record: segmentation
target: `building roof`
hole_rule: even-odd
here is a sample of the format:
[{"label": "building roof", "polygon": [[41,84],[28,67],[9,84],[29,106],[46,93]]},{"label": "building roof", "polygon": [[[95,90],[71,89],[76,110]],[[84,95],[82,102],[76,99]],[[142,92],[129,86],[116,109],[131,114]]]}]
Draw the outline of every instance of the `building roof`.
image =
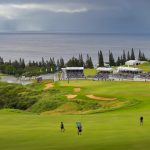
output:
[{"label": "building roof", "polygon": [[139,62],[139,60],[130,60],[125,62],[129,62],[134,63]]},{"label": "building roof", "polygon": [[84,67],[65,67],[67,68],[62,68],[62,70],[84,70]]},{"label": "building roof", "polygon": [[140,61],[138,60],[128,60],[130,61],[126,61],[125,64],[128,65],[135,65],[140,63]]},{"label": "building roof", "polygon": [[142,71],[142,69],[130,67],[119,67],[118,66],[117,71],[129,71],[136,72],[139,71],[137,72]]},{"label": "building roof", "polygon": [[113,68],[101,67],[99,67],[95,70],[100,71],[113,71]]}]

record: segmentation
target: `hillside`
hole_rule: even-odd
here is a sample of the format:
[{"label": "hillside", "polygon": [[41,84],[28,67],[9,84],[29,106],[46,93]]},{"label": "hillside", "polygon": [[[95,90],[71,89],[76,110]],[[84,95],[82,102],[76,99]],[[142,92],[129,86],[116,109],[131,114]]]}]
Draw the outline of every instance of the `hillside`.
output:
[{"label": "hillside", "polygon": [[[69,85],[67,81],[60,81],[53,83],[47,80],[41,83],[32,83],[34,84],[24,86],[15,84],[0,83],[0,108],[8,108],[24,110],[29,112],[49,114],[82,114],[95,113],[115,110],[115,109],[127,107],[138,104],[146,98],[148,93],[150,89],[149,87],[150,83],[132,82],[113,82],[107,81],[107,82],[87,80],[69,81]],[[144,95],[140,98],[138,97]],[[92,86],[92,91],[91,89]]]}]

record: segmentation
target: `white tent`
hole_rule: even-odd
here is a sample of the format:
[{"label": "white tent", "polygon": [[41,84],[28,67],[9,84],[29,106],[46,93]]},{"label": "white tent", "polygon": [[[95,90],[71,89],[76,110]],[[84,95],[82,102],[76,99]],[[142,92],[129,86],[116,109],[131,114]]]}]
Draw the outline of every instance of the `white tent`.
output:
[{"label": "white tent", "polygon": [[117,70],[117,72],[127,72],[134,73],[138,73],[142,72],[142,69],[130,67],[118,67]]},{"label": "white tent", "polygon": [[[66,67],[65,69],[67,70],[84,70],[84,67]],[[63,69],[64,69],[64,68]]]},{"label": "white tent", "polygon": [[113,70],[113,68],[102,67],[99,67],[95,70],[102,72],[112,72]]},{"label": "white tent", "polygon": [[130,60],[126,62],[125,61],[125,65],[132,66],[139,65],[140,63],[140,61],[136,60]]}]

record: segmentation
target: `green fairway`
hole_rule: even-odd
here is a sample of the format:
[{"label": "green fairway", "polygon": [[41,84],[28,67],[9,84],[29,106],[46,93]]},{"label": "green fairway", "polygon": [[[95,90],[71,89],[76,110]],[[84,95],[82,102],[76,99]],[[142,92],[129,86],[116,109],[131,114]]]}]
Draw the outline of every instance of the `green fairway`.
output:
[{"label": "green fairway", "polygon": [[[20,92],[24,95],[26,99],[35,97],[37,94],[37,102],[29,109],[25,111],[6,109],[0,109],[0,150],[70,150],[68,149],[75,150],[77,149],[82,150],[149,150],[150,128],[150,83],[146,82],[108,82],[83,80],[79,81],[69,81],[69,85],[67,81],[60,81],[54,84],[54,87],[46,91],[42,91],[46,83],[29,85],[22,88],[16,85],[16,89],[21,88]],[[87,94],[94,94],[92,95],[113,98],[118,98],[114,101],[94,100],[86,97]],[[81,121],[83,126],[83,134],[80,136],[77,135],[76,126],[76,121]],[[61,133],[59,128],[61,120],[63,121],[66,129],[65,133]],[[1,88],[6,88],[9,92],[9,96],[15,93],[15,88],[12,93],[8,90],[11,89],[10,85],[2,84]],[[73,99],[67,99],[63,94],[77,94],[77,97]],[[139,126],[139,118],[142,114],[144,117],[144,126]],[[46,108],[42,109],[48,103],[55,104],[54,109],[50,106]],[[81,89],[77,92],[72,90],[76,87]],[[39,114],[39,109],[47,111]],[[74,110],[72,110],[74,105],[76,106]],[[29,93],[33,91],[33,94]]]}]

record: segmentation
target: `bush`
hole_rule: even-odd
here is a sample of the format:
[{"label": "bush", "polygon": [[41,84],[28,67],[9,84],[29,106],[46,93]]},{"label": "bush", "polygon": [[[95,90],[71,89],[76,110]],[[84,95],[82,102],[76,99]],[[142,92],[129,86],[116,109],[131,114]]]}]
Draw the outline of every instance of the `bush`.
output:
[{"label": "bush", "polygon": [[[27,89],[20,85],[13,85],[2,83],[0,83],[0,108],[9,108],[25,110],[31,107],[37,100],[33,95],[32,91],[27,90]],[[21,94],[21,93],[25,93],[26,94]]]}]

